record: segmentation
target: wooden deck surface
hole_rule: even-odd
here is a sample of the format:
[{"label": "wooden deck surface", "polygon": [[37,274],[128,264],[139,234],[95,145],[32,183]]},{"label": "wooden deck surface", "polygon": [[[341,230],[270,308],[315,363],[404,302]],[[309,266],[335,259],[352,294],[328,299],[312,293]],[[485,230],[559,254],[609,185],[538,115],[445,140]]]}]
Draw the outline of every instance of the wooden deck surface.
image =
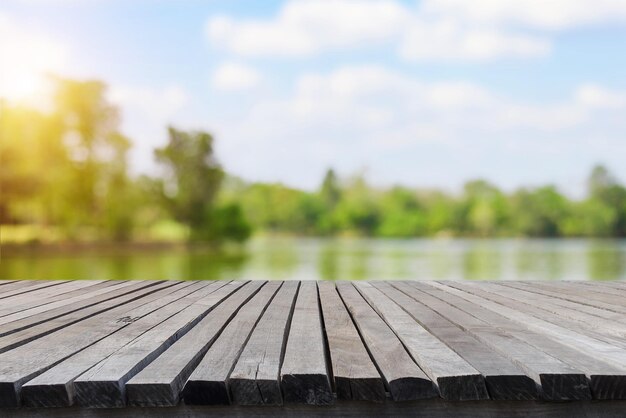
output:
[{"label": "wooden deck surface", "polygon": [[[409,405],[423,405],[438,411],[446,405],[479,405],[485,411],[499,411],[497,405],[525,405],[566,415],[604,406],[626,416],[626,385],[626,283],[552,282],[447,282],[413,281],[391,282],[171,281],[0,281],[0,415],[21,416],[23,411],[52,416],[72,416],[72,412],[106,408],[132,412],[163,410],[155,407],[175,406],[182,416],[191,416],[197,405],[222,405],[214,411],[286,411],[313,416],[316,408],[346,412],[346,405],[364,405],[370,412],[409,411]],[[579,403],[580,408],[560,407]]]}]

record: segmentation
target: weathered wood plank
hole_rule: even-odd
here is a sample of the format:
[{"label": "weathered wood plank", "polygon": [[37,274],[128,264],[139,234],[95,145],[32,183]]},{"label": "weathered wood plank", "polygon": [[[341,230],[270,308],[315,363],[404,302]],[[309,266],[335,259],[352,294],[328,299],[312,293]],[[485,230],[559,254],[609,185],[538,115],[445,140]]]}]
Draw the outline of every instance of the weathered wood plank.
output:
[{"label": "weathered wood plank", "polygon": [[0,289],[0,296],[4,293],[12,291],[16,289],[22,288],[35,285],[40,282],[36,281],[30,280],[17,280],[9,281],[1,280],[5,284]]},{"label": "weathered wood plank", "polygon": [[326,361],[324,337],[322,328],[317,289],[316,283],[312,281],[302,281],[300,287],[289,331],[283,364],[280,372],[284,401],[288,403],[301,403],[325,405],[333,403],[334,399],[330,383]]},{"label": "weathered wood plank", "polygon": [[282,283],[273,281],[268,283],[241,308],[232,320],[228,323],[215,342],[209,349],[188,379],[183,389],[182,396],[186,405],[222,405],[231,403],[227,380],[254,327],[263,313],[267,305],[272,299]]},{"label": "weathered wood plank", "polygon": [[600,302],[618,307],[624,307],[624,290],[614,289],[612,294],[604,292],[598,292],[595,287],[591,288],[579,289],[578,287],[564,286],[557,284],[540,282],[536,285],[538,288],[547,289],[561,293],[563,295],[572,295],[585,297],[589,303]]},{"label": "weathered wood plank", "polygon": [[[295,399],[300,402],[344,404],[356,399],[383,400],[385,385],[395,400],[435,396],[438,374],[461,370],[459,358],[483,378],[493,403],[501,399],[532,399],[538,386],[544,400],[578,400],[582,406],[590,397],[608,402],[626,398],[626,318],[622,304],[624,291],[613,284],[505,282],[501,283],[444,282],[306,283],[309,291],[298,293],[299,282],[214,283],[206,282],[62,282],[54,284],[33,281],[26,283],[0,283],[11,295],[0,300],[0,405],[53,406],[124,407],[127,395],[133,405],[176,405],[187,380],[191,383],[185,391],[186,403],[280,404],[285,387],[285,373],[297,369],[301,376],[322,375],[322,384],[297,385]],[[378,383],[378,389],[361,386],[359,375]],[[289,411],[304,407],[289,403],[274,411]],[[203,412],[232,411],[217,406]],[[464,395],[442,395],[449,399],[462,399]],[[143,383],[137,376],[148,376],[149,369],[152,377]],[[450,361],[437,354],[443,348],[448,359],[457,356]],[[148,409],[117,409],[136,412]],[[104,415],[114,410],[98,409]],[[339,400],[334,402],[333,387]],[[294,345],[289,355],[289,340]]]},{"label": "weathered wood plank", "polygon": [[624,370],[602,361],[596,356],[583,354],[570,344],[563,344],[548,333],[532,331],[525,325],[524,321],[518,322],[517,318],[521,315],[514,311],[504,311],[498,314],[499,306],[488,300],[485,300],[470,293],[464,292],[453,287],[435,283],[429,283],[427,287],[435,287],[445,293],[438,293],[442,299],[472,315],[478,317],[491,325],[504,330],[509,334],[564,362],[581,371],[590,379],[591,383],[590,389],[594,397],[598,399],[621,399],[625,393]]},{"label": "weathered wood plank", "polygon": [[385,381],[392,398],[397,401],[431,398],[437,396],[437,392],[433,383],[415,363],[395,334],[358,292],[351,283],[339,282],[337,288],[356,325],[368,351]]},{"label": "weathered wood plank", "polygon": [[[489,310],[482,310],[480,306],[472,307],[471,311],[459,309],[458,305],[452,303],[445,299],[443,294],[435,289],[429,289],[429,285],[425,283],[412,283],[413,286],[423,291],[419,300],[455,323],[478,339],[510,360],[541,385],[543,398],[550,400],[573,400],[590,399],[591,395],[587,379],[583,372],[551,356],[529,344],[523,339],[519,339],[510,334],[508,328],[503,326],[493,327],[486,319],[496,322],[501,319]],[[475,314],[475,310],[479,310],[483,314],[480,318]]]},{"label": "weathered wood plank", "polygon": [[24,383],[42,373],[68,357],[127,325],[131,321],[151,312],[152,307],[150,303],[167,295],[177,283],[160,283],[137,292],[143,294],[141,298],[120,307],[111,310],[96,317],[84,320],[65,328],[60,332],[50,334],[25,344],[20,350],[13,350],[0,354],[0,406],[19,406],[21,388]]},{"label": "weathered wood plank", "polygon": [[[72,406],[76,392],[88,401],[78,403],[89,407],[123,406],[125,398],[123,394],[114,396],[124,376],[106,381],[101,375],[110,375],[126,366],[137,367],[136,360],[140,348],[148,348],[144,345],[138,346],[137,341],[146,342],[146,336],[165,327],[197,300],[221,287],[221,283],[191,282],[186,286],[182,283],[177,290],[169,295],[174,300],[160,308],[70,357],[22,386],[22,403],[28,406]],[[160,335],[162,343],[167,343],[175,331]],[[76,379],[80,380],[85,387],[79,385],[78,392],[73,385]],[[93,383],[99,389],[93,390],[88,386]]]},{"label": "weathered wood plank", "polygon": [[0,279],[0,286],[13,283],[17,281],[14,280],[10,280]]},{"label": "weathered wood plank", "polygon": [[238,282],[225,284],[219,283],[204,288],[184,298],[182,302],[186,307],[154,328],[135,339],[129,344],[121,348],[74,381],[74,387],[77,394],[78,404],[90,407],[120,407],[126,403],[126,382],[148,365],[178,340],[185,335],[217,306],[245,283]]},{"label": "weathered wood plank", "polygon": [[137,406],[167,406],[176,405],[179,401],[184,384],[204,355],[226,325],[238,311],[243,304],[248,301],[266,282],[255,281],[247,283],[215,308],[193,328],[173,344],[163,353],[127,382],[126,391],[129,404]]},{"label": "weathered wood plank", "polygon": [[[618,282],[599,282],[576,282],[576,289],[578,289],[584,293],[585,290],[589,291],[612,295],[620,295],[626,298],[626,287],[621,287]],[[572,282],[563,282],[567,285]]]},{"label": "weathered wood plank", "polygon": [[71,298],[77,294],[84,293],[90,286],[108,284],[104,281],[86,281],[73,281],[62,283],[51,288],[49,287],[40,289],[30,292],[20,294],[7,299],[3,300],[0,309],[0,317],[23,310],[43,305],[66,298]]},{"label": "weathered wood plank", "polygon": [[324,322],[325,332],[327,337],[334,381],[338,399],[353,400],[366,400],[378,402],[383,402],[386,398],[384,383],[370,357],[346,308],[338,294],[334,282],[318,282],[318,286]]},{"label": "weathered wood plank", "polygon": [[465,360],[425,329],[391,299],[367,282],[358,282],[354,284],[363,296],[395,332],[418,365],[429,377],[433,381],[437,383],[441,395],[444,399],[453,400],[477,400],[489,398],[483,376]]},{"label": "weathered wood plank", "polygon": [[[576,347],[586,353],[596,353],[601,349],[605,354],[606,358],[618,364],[626,364],[626,343],[619,333],[617,338],[607,335],[610,331],[612,335],[615,329],[610,323],[605,326],[607,333],[600,333],[588,328],[584,328],[581,323],[570,319],[565,316],[551,312],[548,307],[538,307],[528,300],[521,301],[515,294],[488,283],[481,286],[476,286],[461,284],[468,289],[475,289],[480,292],[483,297],[515,309],[518,312],[528,315],[536,321],[541,321],[549,327],[567,331],[572,341],[577,341]],[[583,316],[582,312],[579,316]]]},{"label": "weathered wood plank", "polygon": [[282,397],[279,377],[281,361],[287,337],[288,326],[295,303],[299,282],[293,281],[287,281],[282,286],[259,321],[238,360],[229,378],[228,382],[234,403],[242,405],[282,405]]},{"label": "weathered wood plank", "polygon": [[524,311],[533,312],[547,320],[556,320],[559,325],[566,325],[569,329],[578,330],[590,336],[598,335],[596,331],[601,330],[601,334],[617,337],[623,340],[626,336],[626,324],[614,319],[599,316],[603,311],[599,309],[595,310],[591,307],[547,296],[493,283],[490,283],[482,287],[487,291],[516,301],[528,307]]},{"label": "weathered wood plank", "polygon": [[528,296],[535,298],[534,294],[550,297],[554,299],[551,303],[558,305],[572,308],[600,317],[613,320],[622,320],[626,318],[626,307],[607,304],[591,300],[583,296],[575,296],[561,292],[546,290],[539,286],[526,283],[514,282],[515,283],[502,282],[501,285],[509,287],[527,292]]},{"label": "weathered wood plank", "polygon": [[11,303],[11,298],[25,293],[36,291],[40,289],[48,288],[59,285],[63,283],[67,283],[67,281],[26,281],[23,283],[21,282],[16,284],[15,287],[10,290],[6,289],[0,295],[0,299],[4,303]]},{"label": "weathered wood plank", "polygon": [[135,282],[124,288],[119,288],[94,298],[89,299],[81,303],[77,303],[71,307],[64,307],[48,312],[50,318],[46,320],[46,313],[39,314],[6,324],[0,328],[5,333],[0,339],[0,353],[4,352],[56,331],[80,321],[97,315],[110,309],[142,297],[142,291],[161,284],[153,282]]},{"label": "weathered wood plank", "polygon": [[[622,301],[626,296],[626,291],[621,292],[616,289],[608,289],[605,291],[613,293],[609,294],[599,291],[598,286],[592,287],[581,285],[575,285],[575,289],[571,289],[567,286],[548,286],[538,283],[528,287],[527,283],[516,283],[517,285],[522,286],[527,290],[544,295],[566,300],[573,302],[579,305],[596,307],[607,311],[611,313],[616,313],[622,316],[626,314],[626,307],[623,303],[616,303],[613,298],[616,296]],[[603,297],[608,295],[608,298]]]},{"label": "weathered wood plank", "polygon": [[521,369],[503,355],[487,346],[429,307],[419,302],[420,296],[419,292],[406,283],[401,282],[373,284],[397,303],[408,313],[431,333],[459,354],[480,372],[484,376],[491,400],[524,400],[537,399],[538,395],[536,382],[525,374]]},{"label": "weathered wood plank", "polygon": [[[21,319],[31,317],[46,312],[46,314],[38,318],[48,320],[54,318],[54,309],[71,306],[74,310],[78,302],[115,290],[124,288],[133,284],[132,282],[117,283],[117,287],[109,282],[105,282],[98,285],[93,286],[88,289],[81,289],[81,294],[73,296],[71,295],[62,295],[55,301],[51,301],[41,305],[33,304],[36,306],[12,312],[0,318],[0,330],[3,329],[4,336],[14,330],[19,330],[21,325],[15,322]],[[5,327],[1,327],[8,323],[12,323]]]}]

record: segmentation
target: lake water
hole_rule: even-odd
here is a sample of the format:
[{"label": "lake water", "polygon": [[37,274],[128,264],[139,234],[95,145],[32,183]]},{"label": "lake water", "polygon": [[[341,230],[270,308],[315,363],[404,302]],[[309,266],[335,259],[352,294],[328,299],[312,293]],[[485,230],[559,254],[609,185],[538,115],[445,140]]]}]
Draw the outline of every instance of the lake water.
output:
[{"label": "lake water", "polygon": [[255,238],[247,244],[244,255],[217,256],[203,250],[171,249],[120,251],[109,250],[70,252],[36,252],[3,254],[0,264],[0,279],[175,279],[179,280],[218,279],[278,279],[375,280],[379,279],[458,280],[626,280],[626,240],[509,240],[499,239],[477,240],[433,239],[398,240],[368,239],[265,238]]}]

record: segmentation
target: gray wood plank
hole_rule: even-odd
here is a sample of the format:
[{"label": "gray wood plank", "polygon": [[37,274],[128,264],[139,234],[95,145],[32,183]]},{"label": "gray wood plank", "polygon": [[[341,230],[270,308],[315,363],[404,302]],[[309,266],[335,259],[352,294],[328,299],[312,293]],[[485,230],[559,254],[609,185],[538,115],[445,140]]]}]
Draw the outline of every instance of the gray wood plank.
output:
[{"label": "gray wood plank", "polygon": [[614,289],[612,294],[597,291],[597,286],[588,286],[581,288],[583,286],[565,286],[558,283],[546,283],[542,282],[535,285],[539,288],[546,289],[558,292],[564,295],[573,295],[586,298],[588,302],[586,303],[591,303],[600,302],[618,307],[624,307],[624,290]]},{"label": "gray wood plank", "polygon": [[437,396],[437,392],[433,383],[415,363],[395,334],[358,292],[351,283],[343,282],[337,282],[337,288],[356,325],[365,344],[381,375],[384,379],[392,398],[397,401],[411,400],[429,398]]},{"label": "gray wood plank", "polygon": [[623,302],[626,297],[626,290],[622,290],[613,288],[600,288],[598,284],[579,285],[574,288],[567,286],[550,286],[540,283],[533,286],[533,290],[538,288],[544,292],[551,292],[555,296],[564,299],[571,300],[580,304],[600,307],[607,310],[626,314],[626,307]]},{"label": "gray wood plank", "polygon": [[[4,329],[1,335],[5,335],[20,329],[20,327],[15,321],[46,312],[45,321],[53,318],[55,313],[50,311],[58,308],[67,307],[76,308],[75,304],[86,299],[92,298],[111,291],[124,288],[133,284],[129,282],[123,282],[112,285],[108,282],[104,282],[86,289],[80,289],[78,295],[73,296],[70,294],[62,295],[55,301],[48,301],[42,305],[34,304],[32,306],[4,316],[0,318],[0,330]],[[11,324],[3,328],[4,324]]]},{"label": "gray wood plank", "polygon": [[324,327],[328,342],[335,388],[338,399],[353,400],[366,400],[378,402],[384,401],[386,397],[384,383],[371,359],[345,306],[339,295],[333,282],[318,282],[318,286],[324,322]]},{"label": "gray wood plank", "polygon": [[483,286],[484,290],[512,299],[527,306],[526,311],[533,311],[544,319],[550,320],[555,319],[559,325],[566,325],[570,329],[575,329],[594,337],[599,331],[603,339],[606,335],[616,337],[622,340],[626,337],[626,324],[617,319],[613,313],[613,319],[599,316],[603,314],[602,310],[560,299],[506,286],[502,286],[496,283],[490,283]]},{"label": "gray wood plank", "polygon": [[393,330],[421,369],[437,384],[442,398],[450,400],[477,400],[489,398],[483,376],[465,360],[425,329],[391,299],[367,282],[355,282],[355,286],[363,296]]},{"label": "gray wood plank", "polygon": [[554,291],[546,290],[542,287],[529,283],[513,282],[515,283],[502,282],[501,285],[525,291],[531,293],[551,297],[561,302],[552,301],[552,303],[580,310],[587,313],[604,318],[614,320],[622,320],[626,318],[626,307],[613,305],[590,300],[589,297],[572,295],[559,291]]},{"label": "gray wood plank", "polygon": [[7,281],[3,280],[1,281],[6,282],[4,287],[0,288],[0,294],[10,291],[12,291],[19,288],[31,286],[39,282],[32,280],[19,280]]},{"label": "gray wood plank", "polygon": [[129,404],[137,406],[167,406],[176,405],[179,401],[183,386],[195,367],[226,325],[238,311],[242,305],[252,297],[266,282],[254,281],[246,284],[216,307],[193,328],[141,371],[128,381],[126,385],[126,391]]},{"label": "gray wood plank", "polygon": [[1,298],[4,293],[10,292],[16,289],[22,288],[34,285],[36,282],[28,280],[17,280],[13,281],[9,281],[3,285],[0,289],[0,296]]},{"label": "gray wood plank", "polygon": [[17,286],[13,289],[9,291],[5,290],[4,292],[0,293],[0,300],[2,300],[3,304],[7,303],[10,304],[13,297],[26,293],[36,291],[40,289],[49,288],[59,285],[63,283],[67,283],[67,281],[26,281],[23,285]]},{"label": "gray wood plank", "polygon": [[121,348],[74,381],[74,385],[77,396],[78,404],[90,407],[120,407],[126,403],[126,382],[142,370],[177,341],[191,330],[217,306],[243,285],[243,282],[232,282],[227,284],[218,283],[208,289],[204,289],[185,298],[185,304],[193,303],[159,325],[134,340],[129,344]]},{"label": "gray wood plank", "polygon": [[[494,327],[487,319],[497,322],[500,318],[490,311],[485,309],[478,305],[472,305],[463,311],[457,303],[448,302],[442,293],[430,288],[430,283],[412,283],[413,286],[424,292],[418,297],[421,302],[434,309],[491,348],[505,356],[541,385],[543,398],[549,400],[575,400],[590,399],[591,395],[587,379],[583,372],[529,344],[522,338],[517,338],[509,332],[509,328],[502,326]],[[477,311],[483,316],[478,318]]]},{"label": "gray wood plank", "polygon": [[626,288],[620,287],[618,282],[589,282],[585,281],[583,282],[565,282],[563,284],[576,283],[576,288],[582,291],[586,289],[605,294],[614,295],[621,295],[626,297]]},{"label": "gray wood plank", "polygon": [[556,307],[547,303],[537,306],[534,301],[535,297],[529,298],[520,298],[516,290],[510,288],[496,287],[491,283],[485,283],[480,287],[480,291],[486,292],[494,297],[500,298],[507,301],[508,305],[517,310],[566,329],[592,338],[600,342],[608,344],[614,348],[626,351],[626,340],[623,335],[623,325],[615,322],[599,320],[593,316],[571,309],[565,309],[561,307]]},{"label": "gray wood plank", "polygon": [[[146,357],[138,355],[148,349],[147,337],[156,333],[162,345],[169,345],[177,336],[177,331],[182,334],[193,325],[193,318],[186,317],[192,321],[186,326],[179,321],[179,328],[172,330],[168,325],[184,315],[195,302],[222,287],[223,283],[191,282],[187,286],[183,284],[174,292],[169,295],[173,298],[180,297],[149,314],[70,357],[23,385],[22,390],[22,404],[33,407],[40,406],[68,406],[74,403],[75,393],[78,392],[79,404],[92,407],[115,406],[123,406],[125,402],[123,384],[134,369],[140,367],[141,362]],[[77,391],[74,384],[77,378],[88,387],[79,386]],[[97,386],[92,391],[90,385]],[[117,376],[109,379],[104,376]]]},{"label": "gray wood plank", "polygon": [[242,405],[282,405],[282,397],[279,376],[281,363],[287,337],[288,327],[292,312],[295,305],[295,299],[299,285],[298,281],[288,281],[283,284],[254,329],[229,378],[228,383],[234,403]]},{"label": "gray wood plank", "polygon": [[334,399],[330,383],[325,354],[326,350],[322,328],[318,297],[317,286],[314,281],[303,281],[300,286],[290,327],[283,362],[280,373],[283,395],[285,403],[300,403],[326,405],[333,403]]},{"label": "gray wood plank", "polygon": [[95,317],[84,320],[65,328],[60,332],[56,332],[39,338],[24,345],[18,350],[13,350],[0,354],[0,406],[17,406],[20,402],[20,392],[23,384],[72,355],[127,325],[131,322],[151,312],[158,299],[163,299],[177,283],[160,283],[138,292],[144,295],[140,298]]},{"label": "gray wood plank", "polygon": [[466,360],[484,376],[490,398],[496,400],[523,400],[538,399],[537,383],[525,374],[521,369],[503,355],[487,346],[429,307],[419,302],[420,296],[419,292],[408,284],[403,282],[377,283],[373,284],[403,308],[408,313],[431,333],[438,338]]},{"label": "gray wood plank", "polygon": [[435,287],[445,292],[439,294],[443,300],[466,311],[492,325],[504,330],[509,334],[564,362],[583,372],[591,382],[590,388],[595,399],[621,399],[626,392],[624,385],[624,372],[621,368],[603,361],[596,355],[586,355],[577,350],[575,345],[566,343],[557,339],[551,334],[529,329],[523,320],[521,322],[517,319],[522,315],[513,310],[500,311],[500,305],[452,287],[453,283],[449,283],[449,286],[437,283],[429,283],[428,287]]},{"label": "gray wood plank", "polygon": [[266,307],[281,286],[282,282],[270,281],[241,308],[235,316],[226,326],[212,346],[208,350],[185,384],[182,395],[186,405],[222,405],[231,403],[227,381],[230,374],[253,329],[263,313]]},{"label": "gray wood plank", "polygon": [[104,283],[104,281],[88,281],[73,281],[62,283],[53,287],[48,287],[25,293],[20,294],[7,299],[3,300],[0,309],[0,317],[26,309],[42,305],[67,297],[71,297],[91,286]]},{"label": "gray wood plank", "polygon": [[[0,328],[4,334],[0,339],[0,353],[7,351],[73,324],[101,313],[107,310],[140,298],[144,294],[139,291],[156,286],[162,286],[162,284],[154,282],[135,282],[124,288],[115,287],[116,289],[94,298],[78,303],[71,307],[63,307],[56,309],[6,324]],[[46,320],[47,314],[51,317]]]}]

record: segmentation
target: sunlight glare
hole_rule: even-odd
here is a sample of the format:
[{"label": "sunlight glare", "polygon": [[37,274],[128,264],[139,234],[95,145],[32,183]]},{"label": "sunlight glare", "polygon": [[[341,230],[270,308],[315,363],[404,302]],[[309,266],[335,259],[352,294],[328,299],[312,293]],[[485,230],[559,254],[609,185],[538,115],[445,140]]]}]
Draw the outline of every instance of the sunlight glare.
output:
[{"label": "sunlight glare", "polygon": [[14,24],[5,16],[0,15],[0,97],[12,102],[40,106],[44,104],[44,98],[48,95],[46,78],[51,74],[67,72],[68,66],[66,48],[60,43],[40,34],[33,32],[28,32]]}]

